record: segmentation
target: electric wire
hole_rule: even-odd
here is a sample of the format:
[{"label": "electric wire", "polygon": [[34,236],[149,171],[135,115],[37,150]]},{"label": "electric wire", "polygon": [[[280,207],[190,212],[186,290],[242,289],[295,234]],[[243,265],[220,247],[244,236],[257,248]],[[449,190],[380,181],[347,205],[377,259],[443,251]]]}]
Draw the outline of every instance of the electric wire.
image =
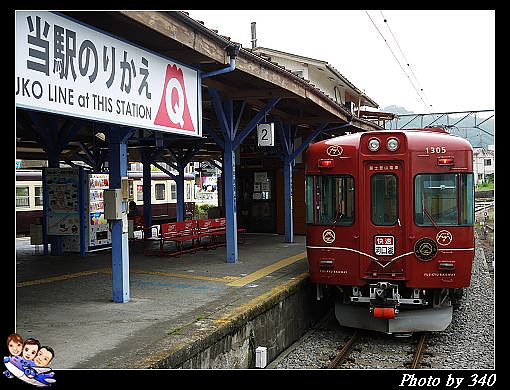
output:
[{"label": "electric wire", "polygon": [[430,108],[424,100],[411,79],[407,73],[397,57],[386,39],[373,20],[367,11],[365,11],[365,12],[376,29],[379,33],[386,44],[388,48],[400,67],[404,74],[407,78],[411,84],[413,88],[428,111],[431,113]]},{"label": "electric wire", "polygon": [[[391,28],[387,19],[383,14],[381,10],[380,12],[381,16],[382,16],[383,20],[391,34],[399,50],[403,57],[408,68],[415,80],[417,84],[420,91],[421,92],[422,92],[425,99],[428,103],[430,103],[430,99],[428,99],[424,90],[414,72],[402,49]],[[432,107],[431,103],[429,106]]]}]

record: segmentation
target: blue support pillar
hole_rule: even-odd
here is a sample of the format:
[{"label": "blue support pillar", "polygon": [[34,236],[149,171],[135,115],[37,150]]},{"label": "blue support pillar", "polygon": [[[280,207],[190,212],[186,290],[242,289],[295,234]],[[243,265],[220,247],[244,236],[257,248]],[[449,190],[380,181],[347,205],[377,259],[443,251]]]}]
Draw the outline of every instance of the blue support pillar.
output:
[{"label": "blue support pillar", "polygon": [[46,168],[42,168],[42,174],[43,208],[42,226],[43,232],[43,252],[44,256],[48,256],[49,252],[49,239],[47,233],[48,216],[49,204],[48,190],[46,182]]},{"label": "blue support pillar", "polygon": [[[285,238],[285,242],[291,243],[294,242],[293,229],[293,215],[292,170],[295,160],[314,140],[317,136],[323,132],[328,123],[324,123],[317,127],[298,148],[294,151],[294,141],[295,131],[292,130],[290,124],[284,125],[278,116],[275,121],[280,138],[282,151],[279,157],[283,162],[284,188]],[[329,130],[347,127],[353,125],[350,121],[349,123],[335,127]]]},{"label": "blue support pillar", "polygon": [[184,167],[181,166],[181,164],[178,164],[177,170],[179,174],[173,177],[176,183],[176,193],[177,197],[176,210],[176,215],[177,221],[185,221],[185,207],[184,184]]},{"label": "blue support pillar", "polygon": [[290,243],[294,242],[293,229],[293,200],[292,185],[293,183],[292,178],[292,174],[293,162],[286,158],[285,158],[283,163],[284,185],[284,198],[285,230],[285,242]]},{"label": "blue support pillar", "polygon": [[[129,302],[130,298],[129,277],[129,251],[127,226],[123,229],[123,220],[110,220],[111,227],[112,247],[112,287],[113,301],[119,303]],[[111,126],[109,132],[109,188],[114,189],[121,188],[121,177],[127,177],[127,140],[132,132],[118,126]],[[124,212],[127,212],[127,205],[124,201],[122,207]]]},{"label": "blue support pillar", "polygon": [[225,142],[224,159],[223,163],[225,175],[224,176],[225,205],[226,227],[226,247],[227,263],[236,263],[238,259],[237,232],[237,221],[236,198],[235,156],[235,152],[233,148],[231,140],[226,137]]},{"label": "blue support pillar", "polygon": [[283,163],[284,189],[284,208],[285,230],[285,242],[290,243],[294,242],[293,227],[293,196],[292,187],[293,183],[292,178],[292,171],[294,163],[294,159],[292,155],[294,147],[294,133],[291,129],[290,124],[284,126],[280,118],[276,117],[276,126],[280,136],[280,142],[282,150],[280,156]]},{"label": "blue support pillar", "polygon": [[178,175],[174,175],[158,166],[162,170],[168,174],[176,183],[176,196],[177,194],[176,213],[177,221],[184,221],[186,216],[185,211],[185,168],[191,161],[194,155],[198,152],[205,142],[206,138],[202,138],[185,152],[182,148],[176,150],[169,148],[168,149],[175,163],[165,158],[164,161],[178,171]]},{"label": "blue support pillar", "polygon": [[218,145],[224,149],[223,163],[224,175],[225,208],[226,226],[226,236],[227,258],[227,263],[236,263],[238,259],[237,236],[236,184],[235,171],[235,151],[246,138],[253,130],[276,105],[281,98],[273,98],[250,120],[242,130],[238,131],[241,117],[244,111],[245,103],[242,106],[234,125],[234,116],[233,103],[232,99],[226,99],[223,105],[219,93],[215,88],[209,87],[208,90],[212,100],[215,113],[223,134],[223,140],[211,129],[204,123],[204,130],[215,140]]},{"label": "blue support pillar", "polygon": [[80,253],[81,258],[86,256],[87,241],[86,243],[86,232],[88,212],[86,216],[85,210],[88,210],[89,206],[85,204],[86,194],[85,194],[87,175],[86,175],[83,167],[80,167],[79,170],[78,202],[80,210],[79,209],[80,229],[79,231]]},{"label": "blue support pillar", "polygon": [[[54,235],[48,240],[51,244],[51,254],[58,256],[62,255],[62,237],[58,235]],[[48,168],[59,168],[60,166],[59,155],[60,157],[60,151],[53,148],[48,151]]]},{"label": "blue support pillar", "polygon": [[143,207],[144,225],[148,228],[144,233],[144,237],[148,238],[152,237],[152,230],[148,227],[152,226],[152,217],[151,194],[151,155],[149,147],[142,150],[143,178]]},{"label": "blue support pillar", "polygon": [[[33,126],[21,116],[17,119],[21,121],[26,129],[32,132],[48,155],[48,167],[53,168],[60,168],[60,155],[62,151],[83,125],[83,121],[67,118],[62,125],[51,115],[44,115],[38,112],[28,111],[29,116],[33,122]],[[62,237],[57,235],[48,237],[46,228],[47,224],[48,210],[48,196],[47,189],[43,188],[43,233],[44,255],[48,255],[49,249],[48,247],[51,243],[51,255],[62,255]]]}]

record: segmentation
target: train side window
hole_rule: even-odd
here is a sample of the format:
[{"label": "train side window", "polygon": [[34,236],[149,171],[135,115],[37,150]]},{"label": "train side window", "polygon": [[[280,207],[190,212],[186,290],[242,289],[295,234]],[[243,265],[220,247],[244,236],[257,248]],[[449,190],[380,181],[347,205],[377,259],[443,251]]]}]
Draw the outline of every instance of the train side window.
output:
[{"label": "train side window", "polygon": [[307,175],[305,180],[305,194],[306,216],[306,224],[312,224],[315,222],[314,213],[314,187],[315,189],[314,180],[314,176]]},{"label": "train side window", "polygon": [[144,201],[143,200],[143,185],[139,184],[137,184],[137,195],[136,200],[140,202]]},{"label": "train side window", "polygon": [[391,226],[397,224],[398,214],[398,196],[397,177],[393,174],[373,174],[370,179],[371,191],[371,220],[374,225],[385,226]]},{"label": "train side window", "polygon": [[465,174],[460,174],[460,203],[461,201],[460,224],[463,225],[474,225],[474,182],[473,184],[474,176],[472,173],[467,173]]},{"label": "train side window", "polygon": [[158,200],[164,200],[165,198],[165,184],[163,183],[157,183],[159,184],[155,184],[155,199]]},{"label": "train side window", "polygon": [[34,194],[35,200],[35,206],[43,206],[43,197],[42,186],[35,186],[34,188],[35,192],[35,196]]},{"label": "train side window", "polygon": [[30,196],[29,186],[16,186],[16,207],[24,208],[30,206],[30,200],[29,202]]},{"label": "train side window", "polygon": [[171,191],[171,195],[170,199],[173,200],[173,199],[177,199],[176,183],[175,182],[171,182],[170,185]]},{"label": "train side window", "polygon": [[352,225],[354,222],[354,179],[350,176],[345,175],[341,176],[325,175],[323,176],[307,176],[306,183],[306,209],[307,213],[306,218],[307,223],[312,223],[322,225],[334,225],[341,226]]}]

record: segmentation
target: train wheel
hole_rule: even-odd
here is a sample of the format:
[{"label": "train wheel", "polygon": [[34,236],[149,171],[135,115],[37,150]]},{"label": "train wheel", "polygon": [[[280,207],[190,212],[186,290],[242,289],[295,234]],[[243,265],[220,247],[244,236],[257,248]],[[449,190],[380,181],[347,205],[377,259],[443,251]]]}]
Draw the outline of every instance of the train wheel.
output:
[{"label": "train wheel", "polygon": [[458,310],[461,306],[462,302],[462,299],[464,295],[464,289],[460,288],[454,288],[456,289],[451,289],[450,293],[454,310]]},{"label": "train wheel", "polygon": [[438,308],[442,306],[447,303],[451,296],[451,294],[449,294],[449,289],[434,289],[433,294],[432,308]]}]

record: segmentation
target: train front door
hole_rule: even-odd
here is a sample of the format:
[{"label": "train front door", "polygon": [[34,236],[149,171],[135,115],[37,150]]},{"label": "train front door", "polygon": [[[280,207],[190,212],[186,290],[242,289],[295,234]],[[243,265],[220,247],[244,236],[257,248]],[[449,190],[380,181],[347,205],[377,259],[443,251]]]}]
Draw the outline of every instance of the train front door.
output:
[{"label": "train front door", "polygon": [[405,256],[403,256],[404,242],[404,193],[403,166],[401,162],[389,161],[366,161],[364,167],[364,196],[362,196],[363,224],[365,231],[361,232],[360,265],[360,275],[367,279],[379,279],[387,277],[395,278],[404,277],[404,266]]}]

